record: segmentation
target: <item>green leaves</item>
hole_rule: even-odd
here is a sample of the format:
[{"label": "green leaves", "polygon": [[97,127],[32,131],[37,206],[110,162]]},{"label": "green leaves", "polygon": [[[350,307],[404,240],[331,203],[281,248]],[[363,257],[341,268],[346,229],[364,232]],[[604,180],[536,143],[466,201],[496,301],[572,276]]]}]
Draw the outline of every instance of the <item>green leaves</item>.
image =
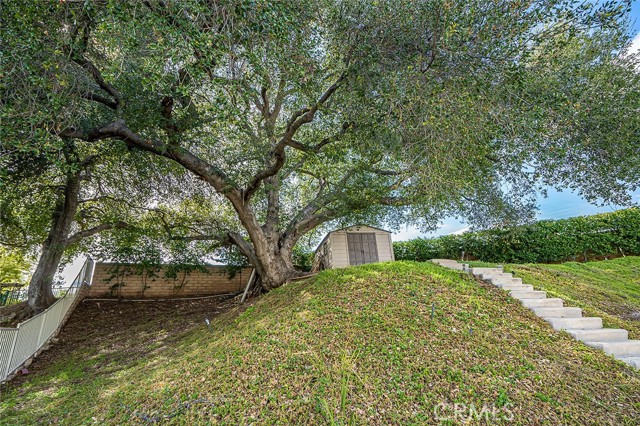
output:
[{"label": "green leaves", "polygon": [[0,288],[2,284],[24,284],[26,281],[26,276],[31,266],[29,261],[25,254],[15,250],[8,250],[0,247]]},{"label": "green leaves", "polygon": [[604,256],[640,255],[640,209],[632,208],[609,213],[553,221],[547,220],[523,226],[452,235],[431,239],[419,239],[394,243],[394,251],[397,260],[411,260],[424,261],[434,258],[461,258],[464,252],[465,259],[476,259],[487,262],[526,263],[549,263],[576,260],[585,261],[589,258]]},{"label": "green leaves", "polygon": [[[3,10],[7,44],[2,62],[0,151],[35,159],[45,158],[48,169],[43,181],[59,183],[61,173],[72,168],[62,154],[63,137],[74,139],[81,155],[107,154],[88,191],[117,192],[119,198],[148,199],[148,204],[184,223],[172,230],[179,236],[246,232],[247,225],[293,235],[324,223],[385,222],[395,226],[410,221],[428,228],[444,215],[461,215],[481,227],[529,222],[535,191],[548,186],[573,188],[593,202],[631,204],[628,194],[640,183],[640,153],[638,149],[640,86],[636,57],[620,54],[627,41],[628,2],[578,3],[571,1],[367,1],[363,0],[286,2],[230,0],[216,1],[186,0],[178,2],[107,2],[99,7],[91,2],[53,2],[37,8],[28,2],[11,2]],[[103,135],[99,130],[121,119],[131,133]],[[131,213],[118,202],[106,217],[110,219]],[[136,184],[126,187],[110,165]],[[207,183],[183,177],[188,169]],[[156,156],[163,156],[179,164],[170,167]],[[6,183],[13,168],[3,166]],[[151,151],[130,153],[125,148]]]}]

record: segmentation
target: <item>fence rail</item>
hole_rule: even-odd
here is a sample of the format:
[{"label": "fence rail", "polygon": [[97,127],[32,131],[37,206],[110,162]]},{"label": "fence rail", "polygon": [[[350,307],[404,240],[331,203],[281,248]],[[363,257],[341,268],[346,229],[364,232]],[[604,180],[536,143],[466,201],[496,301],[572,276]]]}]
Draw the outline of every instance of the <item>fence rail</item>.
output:
[{"label": "fence rail", "polygon": [[87,259],[78,275],[57,301],[51,307],[37,315],[21,323],[15,328],[0,328],[0,382],[4,381],[38,351],[59,329],[67,317],[70,310],[78,300],[84,286],[90,286],[94,263],[91,259]]}]

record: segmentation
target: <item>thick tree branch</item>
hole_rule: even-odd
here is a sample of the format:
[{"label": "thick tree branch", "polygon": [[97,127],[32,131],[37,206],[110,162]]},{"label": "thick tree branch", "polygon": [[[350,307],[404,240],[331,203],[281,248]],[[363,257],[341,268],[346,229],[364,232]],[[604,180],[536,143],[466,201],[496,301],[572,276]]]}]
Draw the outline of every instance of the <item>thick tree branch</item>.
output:
[{"label": "thick tree branch", "polygon": [[274,127],[281,110],[284,100],[286,93],[286,82],[284,79],[280,79],[277,93],[275,99],[273,109],[270,114],[271,121],[271,125]]},{"label": "thick tree branch", "polygon": [[338,217],[339,215],[338,211],[326,210],[324,212],[311,215],[302,220],[291,225],[282,235],[280,244],[292,247],[300,238],[308,232],[314,229],[320,225]]},{"label": "thick tree branch", "polygon": [[250,263],[255,266],[260,265],[259,259],[256,255],[254,248],[251,243],[246,241],[241,234],[234,232],[229,232],[228,237],[249,260]]},{"label": "thick tree branch", "polygon": [[171,141],[179,130],[173,119],[173,112],[174,100],[171,96],[167,96],[162,99],[161,104],[161,114],[164,120],[164,125],[167,136]]},{"label": "thick tree branch", "polygon": [[390,206],[404,206],[409,205],[411,204],[411,200],[405,197],[382,197],[379,201],[380,204]]},{"label": "thick tree branch", "polygon": [[[288,240],[289,244],[293,244],[302,236],[320,225],[336,218],[340,216],[340,211],[326,208],[328,203],[316,204],[312,201],[305,209],[302,214],[303,219],[296,222],[292,221],[283,235],[282,240]],[[411,200],[405,197],[383,197],[378,200],[379,204],[399,207],[411,204]],[[337,190],[334,194],[338,194]]]},{"label": "thick tree branch", "polygon": [[284,147],[294,136],[298,129],[303,125],[314,120],[315,114],[320,107],[325,104],[328,99],[336,92],[346,78],[346,71],[325,91],[314,105],[308,108],[303,109],[293,114],[288,123],[284,134],[279,144]]},{"label": "thick tree branch", "polygon": [[264,117],[267,122],[270,118],[270,106],[267,88],[262,86],[261,91],[261,100],[262,98],[261,107],[261,111]]},{"label": "thick tree branch", "polygon": [[245,202],[249,200],[254,193],[258,190],[263,180],[272,176],[276,175],[285,163],[286,158],[285,147],[288,146],[298,129],[303,125],[312,121],[318,109],[327,102],[327,101],[337,90],[346,78],[346,71],[322,94],[318,100],[312,107],[303,109],[293,114],[287,125],[285,132],[281,139],[272,150],[270,156],[273,162],[269,167],[257,173],[243,193]]},{"label": "thick tree branch", "polygon": [[79,231],[71,236],[67,238],[67,244],[70,245],[77,243],[83,239],[104,231],[118,228],[119,229],[131,228],[131,226],[125,222],[118,222],[110,224],[102,224],[85,230]]},{"label": "thick tree branch", "polygon": [[100,95],[91,93],[83,97],[101,103],[119,112],[122,103],[120,94],[115,87],[106,81],[96,66],[89,60],[85,56],[89,41],[91,28],[89,22],[83,26],[80,44],[80,50],[70,48],[70,56],[73,61],[87,71],[100,88],[112,97],[113,101]]},{"label": "thick tree branch", "polygon": [[[294,239],[295,241],[307,232],[325,222],[337,217],[337,211],[332,210],[327,208],[332,202],[342,197],[347,182],[356,170],[349,170],[340,180],[335,186],[336,190],[323,194],[326,182],[321,180],[321,187],[317,194],[288,224],[282,238],[284,240]],[[326,210],[321,213],[324,208]]]},{"label": "thick tree branch", "polygon": [[79,165],[81,169],[85,169],[89,166],[96,162],[100,157],[100,155],[98,154],[92,154],[94,155],[89,155],[82,160],[80,161]]},{"label": "thick tree branch", "polygon": [[369,170],[370,172],[381,176],[398,176],[402,173],[397,171],[391,170],[387,170],[381,169],[373,168]]},{"label": "thick tree branch", "polygon": [[267,218],[263,227],[267,235],[276,230],[279,220],[280,207],[279,190],[280,184],[277,179],[271,177],[264,181],[267,186]]},{"label": "thick tree branch", "polygon": [[334,135],[325,138],[321,140],[318,144],[309,146],[301,143],[292,139],[286,144],[295,149],[305,152],[317,153],[320,152],[323,147],[329,144],[337,141],[356,125],[350,122],[345,122],[342,126],[340,131]]},{"label": "thick tree branch", "polygon": [[244,202],[247,202],[259,188],[263,180],[276,175],[285,163],[286,157],[284,147],[272,151],[271,157],[275,159],[275,162],[268,168],[256,174],[247,188],[243,193]]},{"label": "thick tree branch", "polygon": [[87,141],[93,141],[103,139],[112,138],[121,140],[131,147],[150,152],[174,160],[204,180],[211,184],[216,191],[226,196],[235,204],[242,204],[237,191],[227,185],[226,176],[223,172],[185,149],[172,145],[168,145],[160,141],[144,138],[127,127],[125,121],[121,119],[102,127],[93,129],[87,133],[76,129],[65,129],[58,134],[70,138],[78,138]]},{"label": "thick tree branch", "polygon": [[88,100],[97,102],[102,104],[113,110],[117,110],[118,106],[116,102],[112,100],[95,93],[89,92],[87,93],[83,93],[82,96],[83,98]]},{"label": "thick tree branch", "polygon": [[108,132],[106,132],[104,127],[99,127],[86,131],[82,129],[78,129],[71,127],[70,128],[66,128],[53,133],[62,138],[78,139],[83,140],[87,142],[94,142],[100,140],[115,137]]}]

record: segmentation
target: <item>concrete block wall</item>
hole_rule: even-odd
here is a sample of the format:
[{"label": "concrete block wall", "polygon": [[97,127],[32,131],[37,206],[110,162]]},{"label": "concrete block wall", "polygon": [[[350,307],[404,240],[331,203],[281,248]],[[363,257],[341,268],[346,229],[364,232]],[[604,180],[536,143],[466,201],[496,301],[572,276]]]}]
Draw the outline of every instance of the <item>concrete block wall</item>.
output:
[{"label": "concrete block wall", "polygon": [[142,271],[134,265],[127,265],[111,263],[96,263],[89,295],[92,298],[115,297],[132,299],[143,298],[168,298],[225,294],[243,290],[246,285],[251,274],[252,268],[245,268],[238,272],[233,278],[229,278],[223,266],[206,266],[207,273],[197,270],[186,272],[179,272],[176,278],[165,278],[166,268],[159,268],[152,271]]}]

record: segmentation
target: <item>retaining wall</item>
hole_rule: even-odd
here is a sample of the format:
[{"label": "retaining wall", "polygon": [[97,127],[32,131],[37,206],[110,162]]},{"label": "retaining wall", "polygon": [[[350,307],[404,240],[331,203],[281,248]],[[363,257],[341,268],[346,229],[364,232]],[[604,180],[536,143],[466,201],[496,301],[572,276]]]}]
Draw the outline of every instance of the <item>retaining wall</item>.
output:
[{"label": "retaining wall", "polygon": [[127,265],[112,263],[97,263],[94,272],[88,297],[95,298],[111,297],[120,298],[167,298],[211,295],[232,293],[243,290],[246,285],[251,274],[252,268],[244,268],[231,279],[223,266],[206,266],[206,272],[195,270],[188,272],[178,272],[176,278],[166,278],[165,274],[167,270],[165,267],[146,269],[142,268],[138,265]]}]

